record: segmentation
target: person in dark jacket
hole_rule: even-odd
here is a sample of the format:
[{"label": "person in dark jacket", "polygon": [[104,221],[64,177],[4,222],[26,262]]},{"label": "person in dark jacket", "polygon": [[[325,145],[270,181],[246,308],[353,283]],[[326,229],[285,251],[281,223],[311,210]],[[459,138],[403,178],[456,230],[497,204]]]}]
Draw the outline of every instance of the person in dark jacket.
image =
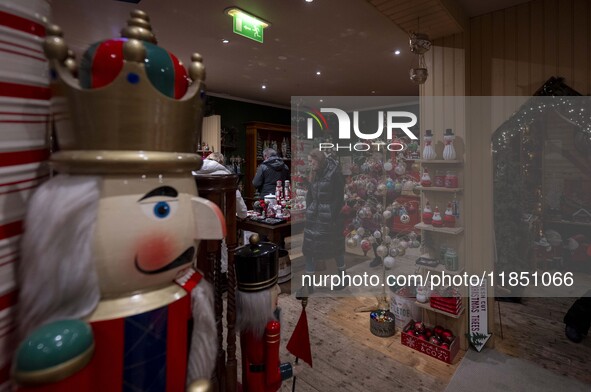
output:
[{"label": "person in dark jacket", "polygon": [[[308,190],[306,197],[305,227],[302,251],[305,257],[305,274],[314,274],[316,261],[329,258],[334,258],[338,269],[339,277],[345,273],[345,263],[344,259],[345,243],[343,232],[343,219],[340,213],[344,203],[344,180],[339,163],[331,158],[327,158],[323,152],[316,149],[309,152],[308,161],[311,167]],[[303,291],[297,296],[306,296],[312,292],[313,287],[305,287]],[[344,285],[337,288],[344,288]]]},{"label": "person in dark jacket", "polygon": [[263,158],[264,160],[258,168],[252,183],[261,197],[271,194],[275,195],[277,181],[281,180],[283,184],[285,181],[290,179],[290,172],[289,168],[282,159],[277,156],[277,152],[271,148],[266,148],[263,152]]},{"label": "person in dark jacket", "polygon": [[588,333],[591,326],[591,289],[584,296],[576,300],[569,309],[564,317],[564,323],[566,324],[565,333],[568,339],[576,343],[580,343]]}]

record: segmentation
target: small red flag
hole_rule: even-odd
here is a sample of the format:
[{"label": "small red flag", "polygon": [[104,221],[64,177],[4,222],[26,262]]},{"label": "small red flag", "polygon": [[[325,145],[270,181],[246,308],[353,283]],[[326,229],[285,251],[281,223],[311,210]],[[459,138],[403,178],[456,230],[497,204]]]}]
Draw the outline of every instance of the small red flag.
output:
[{"label": "small red flag", "polygon": [[306,312],[304,308],[292,335],[286,347],[290,353],[308,363],[311,368],[312,366],[312,358],[307,317]]}]

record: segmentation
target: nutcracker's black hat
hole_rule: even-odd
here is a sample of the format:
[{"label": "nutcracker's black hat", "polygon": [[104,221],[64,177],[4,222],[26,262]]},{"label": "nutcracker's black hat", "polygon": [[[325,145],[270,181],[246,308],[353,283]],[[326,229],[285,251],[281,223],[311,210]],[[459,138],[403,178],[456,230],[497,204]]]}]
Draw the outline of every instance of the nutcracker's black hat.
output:
[{"label": "nutcracker's black hat", "polygon": [[278,246],[272,243],[266,242],[259,242],[259,236],[255,234],[250,237],[249,244],[235,250],[235,267],[237,279],[237,289],[244,292],[255,292],[265,290],[270,288],[277,284],[278,276]]}]

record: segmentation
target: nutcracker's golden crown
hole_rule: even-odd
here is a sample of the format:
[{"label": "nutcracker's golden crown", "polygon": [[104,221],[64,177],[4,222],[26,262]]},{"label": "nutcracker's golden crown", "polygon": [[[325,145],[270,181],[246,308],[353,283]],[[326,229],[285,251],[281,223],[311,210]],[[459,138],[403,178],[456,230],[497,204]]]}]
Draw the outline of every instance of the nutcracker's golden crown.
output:
[{"label": "nutcracker's golden crown", "polygon": [[194,154],[196,143],[200,138],[203,110],[205,69],[200,54],[193,53],[187,73],[181,62],[172,54],[157,46],[148,16],[144,12],[137,10],[132,12],[126,27],[121,30],[122,38],[104,41],[93,45],[86,51],[78,69],[58,27],[54,25],[48,27],[43,49],[50,62],[54,100],[66,108],[69,115],[55,115],[55,135],[60,150],[52,156],[52,163],[59,171],[76,172],[118,172],[143,171],[156,168],[160,171],[182,171],[200,168],[201,158]]}]

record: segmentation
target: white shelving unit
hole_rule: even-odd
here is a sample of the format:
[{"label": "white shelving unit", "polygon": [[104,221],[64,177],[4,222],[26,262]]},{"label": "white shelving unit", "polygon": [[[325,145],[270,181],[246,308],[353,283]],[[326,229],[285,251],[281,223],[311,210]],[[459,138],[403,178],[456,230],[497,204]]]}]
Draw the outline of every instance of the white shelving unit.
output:
[{"label": "white shelving unit", "polygon": [[[453,171],[457,176],[459,186],[454,188],[442,187],[419,187],[421,198],[421,206],[425,205],[427,199],[430,203],[432,208],[443,207],[442,213],[448,203],[454,201],[458,201],[460,208],[460,215],[456,219],[456,227],[436,227],[422,222],[415,225],[416,229],[420,230],[422,238],[426,241],[431,252],[437,252],[442,248],[448,247],[457,250],[460,267],[458,271],[451,271],[446,269],[442,263],[432,267],[417,264],[424,276],[428,273],[432,276],[437,274],[460,275],[464,273],[465,265],[463,246],[464,239],[462,234],[464,230],[462,223],[463,190],[462,186],[463,176],[463,160],[459,159],[453,160],[444,160],[440,159],[430,160],[419,159],[414,161],[420,164],[422,173],[425,167],[431,172],[444,171]],[[456,336],[463,337],[467,329],[465,308],[468,303],[462,289],[462,307],[458,314],[451,313],[431,307],[430,302],[424,303],[416,302],[416,306],[423,310],[423,322],[434,325],[442,325],[452,330]],[[430,257],[441,258],[441,254],[430,254]]]},{"label": "white shelving unit", "polygon": [[418,159],[420,160],[415,160],[415,162],[423,164],[460,164],[464,162],[460,160],[422,160]]},{"label": "white shelving unit", "polygon": [[426,192],[430,191],[433,192],[443,192],[454,193],[458,193],[463,191],[463,188],[457,188],[437,187],[425,187],[419,186],[415,188],[417,189]]},{"label": "white shelving unit", "polygon": [[426,224],[422,223],[420,223],[415,225],[416,229],[429,231],[450,234],[455,235],[459,234],[463,232],[463,227],[457,227],[453,228],[441,227],[441,228]]}]

